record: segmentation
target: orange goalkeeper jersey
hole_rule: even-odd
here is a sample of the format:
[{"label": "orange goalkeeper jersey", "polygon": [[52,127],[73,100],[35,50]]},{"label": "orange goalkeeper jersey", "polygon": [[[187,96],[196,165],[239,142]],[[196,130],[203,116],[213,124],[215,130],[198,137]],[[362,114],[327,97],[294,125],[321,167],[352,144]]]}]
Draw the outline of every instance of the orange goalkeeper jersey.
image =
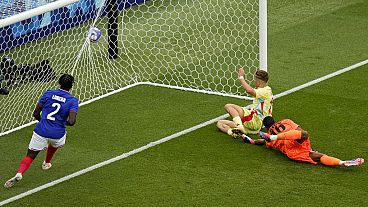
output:
[{"label": "orange goalkeeper jersey", "polygon": [[[301,143],[300,143],[295,140],[277,140],[265,143],[268,148],[274,148],[279,150],[283,153],[285,154],[291,159],[299,161],[308,162],[314,164],[318,164],[310,158],[309,154],[312,150],[310,144],[310,140],[308,139]],[[271,134],[275,135],[284,132],[292,130],[296,130],[300,127],[290,119],[285,119],[278,122],[271,127],[268,132]]]}]

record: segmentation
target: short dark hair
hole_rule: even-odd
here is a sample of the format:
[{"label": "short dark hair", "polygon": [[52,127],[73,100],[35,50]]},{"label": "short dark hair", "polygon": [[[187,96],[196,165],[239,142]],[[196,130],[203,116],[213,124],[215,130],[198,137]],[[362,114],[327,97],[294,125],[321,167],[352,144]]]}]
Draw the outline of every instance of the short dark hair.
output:
[{"label": "short dark hair", "polygon": [[275,124],[275,121],[273,117],[272,116],[268,116],[263,119],[263,124],[267,129],[271,127],[271,126]]},{"label": "short dark hair", "polygon": [[262,70],[257,70],[255,74],[255,78],[259,79],[267,83],[269,78],[268,75],[268,73],[266,71]]},{"label": "short dark hair", "polygon": [[61,88],[66,90],[70,90],[72,87],[74,83],[74,77],[72,75],[66,74],[62,74],[59,79],[58,83],[59,83]]}]

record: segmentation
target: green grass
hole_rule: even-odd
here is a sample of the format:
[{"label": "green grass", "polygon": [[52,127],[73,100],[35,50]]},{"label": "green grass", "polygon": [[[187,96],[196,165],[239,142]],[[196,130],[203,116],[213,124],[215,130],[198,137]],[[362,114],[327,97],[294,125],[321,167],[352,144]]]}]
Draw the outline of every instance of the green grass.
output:
[{"label": "green grass", "polygon": [[[364,206],[368,204],[366,198],[368,194],[365,190],[368,180],[367,166],[359,168],[340,168],[300,163],[292,161],[278,151],[245,144],[238,140],[234,140],[219,132],[213,124],[112,164],[12,203],[8,206],[33,206],[37,203],[44,207],[53,202],[56,206],[223,206],[311,206],[346,206]],[[42,157],[38,158],[19,184],[10,190],[0,189],[2,199],[19,193],[117,155],[223,114],[221,106],[228,101],[240,101],[206,95],[145,86],[140,86],[81,108],[78,125],[69,129],[68,142],[65,148],[56,155],[53,169],[44,173],[40,168]],[[368,98],[364,96],[359,99],[351,94],[344,96],[337,92],[346,88],[339,83],[355,81],[354,91],[364,94],[368,92],[366,87],[360,86],[365,81],[364,76],[368,70],[368,65],[306,89],[276,100],[274,112],[276,119],[291,118],[310,133],[312,146],[321,152],[343,159],[349,159],[359,156],[368,157],[367,146],[362,135],[367,133],[368,125],[364,121],[367,110],[364,105]],[[7,140],[1,139],[1,145],[8,149],[13,149],[14,153],[9,154],[4,151],[2,157],[6,157],[1,174],[11,176],[15,170],[28,139],[31,129],[12,134]],[[162,104],[166,104],[166,110],[155,110]],[[121,110],[103,110],[112,106]],[[147,96],[137,98],[144,90]],[[97,115],[96,110],[105,112]],[[63,197],[57,200],[55,195]],[[41,197],[44,204],[38,202]],[[129,98],[127,102],[120,101]]]},{"label": "green grass", "polygon": [[[326,3],[311,1],[306,1],[304,6],[301,7],[302,2],[298,1],[288,1],[296,4],[291,4],[284,8],[278,8],[275,12],[281,12],[278,14],[270,17],[269,42],[269,71],[272,76],[271,83],[275,91],[280,92],[330,73],[338,69],[343,68],[367,59],[368,54],[368,50],[360,45],[368,40],[367,31],[363,26],[368,24],[368,14],[365,12],[368,8],[368,1],[350,1],[342,5],[342,1],[324,1]],[[288,21],[285,25],[282,30],[279,30],[278,23]],[[302,9],[310,12],[308,16],[303,12],[299,13]],[[280,15],[285,15],[285,18],[281,18]],[[293,77],[291,82],[288,77]],[[303,17],[297,23],[296,20]],[[319,3],[321,7],[315,6]],[[312,14],[316,9],[318,12]],[[270,10],[272,16],[272,7]]]},{"label": "green grass", "polygon": [[[57,74],[64,72],[71,72],[76,64],[74,72],[77,79],[74,93],[82,102],[138,81],[147,81],[208,90],[245,95],[237,82],[237,68],[246,67],[247,79],[252,80],[252,74],[258,66],[257,49],[252,48],[259,36],[256,30],[257,14],[250,4],[237,1],[198,1],[186,2],[178,1],[150,1],[142,5],[135,6],[119,15],[119,59],[112,61],[107,59],[107,43],[106,18],[99,19],[96,24],[102,31],[104,35],[99,44],[93,44],[81,54],[81,59],[76,59],[83,44],[85,34],[91,21],[66,31],[60,32],[32,43],[21,46],[4,54],[13,57],[17,63],[33,63],[48,58]],[[366,11],[368,5],[366,1],[357,0],[346,2],[339,0],[327,1],[285,1],[269,1],[269,70],[272,77],[270,81],[275,93],[280,92],[354,63],[364,60],[368,54],[367,50],[361,44],[368,41],[366,26],[368,22]],[[0,96],[0,113],[5,121],[0,121],[0,127],[2,132],[31,121],[32,117],[27,112],[32,110],[36,100],[46,89],[55,87],[54,83],[34,83],[12,88],[9,96]],[[14,107],[21,108],[18,112],[7,113]],[[282,81],[288,76],[293,77],[294,81]],[[24,93],[28,96],[19,99]]]},{"label": "green grass", "polygon": [[[239,140],[234,140],[222,133],[212,124],[117,162],[11,203],[9,206],[50,206],[50,202],[57,206],[364,206],[368,204],[366,187],[368,183],[367,166],[359,168],[336,168],[293,162],[277,151],[244,144]],[[0,188],[0,201],[95,164],[224,114],[223,105],[229,102],[244,105],[249,103],[236,99],[172,90],[150,86],[138,86],[80,108],[76,126],[68,129],[67,143],[64,149],[58,151],[53,162],[53,168],[46,172],[42,171],[40,166],[44,157],[44,152],[35,161],[20,183],[10,190]],[[275,94],[368,58],[368,51],[363,43],[367,41],[367,1],[343,1],[339,0],[325,1],[305,1],[286,0],[282,1],[269,1],[269,62],[270,82]],[[312,146],[322,152],[343,159],[359,157],[368,158],[364,134],[367,134],[368,125],[365,120],[368,110],[365,106],[368,98],[366,83],[367,65],[274,101],[274,115],[276,119],[291,118],[310,133]],[[0,141],[2,148],[0,173],[2,182],[13,176],[21,159],[25,155],[33,126],[2,137]],[[111,85],[105,86],[104,92],[130,82],[116,83],[119,78],[129,72],[133,68],[125,68],[124,72],[116,73]],[[187,69],[170,75],[191,85],[199,79],[186,79]],[[169,42],[158,47],[171,46],[176,49],[187,50],[184,43]],[[105,65],[105,71],[100,71],[99,75],[104,76],[103,72],[112,74],[117,65],[127,63],[115,62],[113,66]],[[143,66],[149,67],[150,56],[138,56]],[[222,61],[213,60],[209,55],[207,66],[214,67]],[[188,56],[181,56],[176,63],[180,65],[194,54],[189,52]],[[139,78],[145,75],[141,68],[135,67],[135,71]],[[154,30],[149,24],[140,22],[139,26],[145,26],[148,31]],[[85,99],[95,96],[99,91],[85,95]],[[87,85],[86,80],[81,79],[78,86]],[[152,73],[153,77],[161,77],[164,73]],[[79,95],[87,87],[73,91]],[[143,12],[150,8],[142,7],[136,9]],[[191,27],[183,27],[192,35]],[[218,80],[215,75],[209,82]],[[93,73],[83,74],[92,78]],[[218,74],[218,79],[227,74]],[[82,35],[84,29],[78,28]]]}]

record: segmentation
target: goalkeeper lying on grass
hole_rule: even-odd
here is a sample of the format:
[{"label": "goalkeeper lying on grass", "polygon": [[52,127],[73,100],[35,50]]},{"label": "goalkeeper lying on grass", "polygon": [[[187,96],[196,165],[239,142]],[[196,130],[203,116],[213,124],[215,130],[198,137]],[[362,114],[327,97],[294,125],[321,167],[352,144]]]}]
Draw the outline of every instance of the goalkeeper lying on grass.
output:
[{"label": "goalkeeper lying on grass", "polygon": [[263,123],[269,133],[259,132],[260,139],[254,140],[244,134],[239,133],[238,136],[242,138],[245,143],[253,144],[258,145],[265,145],[269,148],[273,148],[279,150],[293,160],[315,164],[321,163],[321,164],[329,166],[361,166],[364,162],[364,158],[355,158],[357,159],[343,161],[334,157],[329,156],[325,154],[312,150],[309,139],[308,132],[304,130],[298,125],[289,119],[285,119],[275,123],[275,120],[270,116],[264,118]]}]

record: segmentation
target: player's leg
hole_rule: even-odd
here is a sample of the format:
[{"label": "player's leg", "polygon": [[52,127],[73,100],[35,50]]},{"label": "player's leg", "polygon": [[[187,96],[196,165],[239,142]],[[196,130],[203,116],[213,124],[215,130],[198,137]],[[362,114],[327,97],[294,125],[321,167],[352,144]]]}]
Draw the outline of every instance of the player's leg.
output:
[{"label": "player's leg", "polygon": [[219,130],[225,133],[227,133],[228,130],[232,128],[235,128],[235,123],[229,120],[219,120],[216,125]]},{"label": "player's leg", "polygon": [[42,164],[42,166],[41,166],[43,170],[47,170],[51,168],[52,166],[51,161],[57,149],[58,148],[53,147],[50,143],[48,146],[48,148],[46,153],[46,157]]},{"label": "player's leg", "polygon": [[244,132],[243,124],[242,119],[243,116],[244,118],[244,113],[243,108],[237,105],[233,104],[226,104],[224,107],[224,108],[229,114],[233,119],[234,124],[235,122],[236,127],[243,131]]},{"label": "player's leg", "polygon": [[346,160],[344,161],[334,157],[329,156],[325,154],[313,151],[308,155],[316,162],[321,163],[328,166],[360,166],[364,163],[364,159],[362,158],[358,158],[351,160]]},{"label": "player's leg", "polygon": [[4,185],[5,188],[11,188],[15,184],[22,179],[22,175],[26,172],[32,163],[33,161],[37,156],[39,152],[47,148],[47,140],[40,136],[35,133],[34,132],[31,140],[29,144],[29,148],[27,152],[27,154],[21,161],[18,168],[17,173],[16,175],[7,181]]},{"label": "player's leg", "polygon": [[224,108],[229,114],[229,115],[233,117],[233,118],[238,116],[243,117],[243,112],[242,107],[239,106],[234,104],[226,104],[224,107]]},{"label": "player's leg", "polygon": [[52,159],[54,155],[58,148],[60,148],[64,146],[66,141],[66,135],[65,135],[60,139],[48,139],[49,144],[48,147],[45,160],[44,161],[42,165],[42,169],[45,170],[46,170],[50,169],[52,165],[51,162]]},{"label": "player's leg", "polygon": [[236,126],[234,122],[229,120],[219,120],[216,125],[222,132],[226,133],[234,138],[242,137],[241,136],[241,131],[237,129],[236,130]]}]

